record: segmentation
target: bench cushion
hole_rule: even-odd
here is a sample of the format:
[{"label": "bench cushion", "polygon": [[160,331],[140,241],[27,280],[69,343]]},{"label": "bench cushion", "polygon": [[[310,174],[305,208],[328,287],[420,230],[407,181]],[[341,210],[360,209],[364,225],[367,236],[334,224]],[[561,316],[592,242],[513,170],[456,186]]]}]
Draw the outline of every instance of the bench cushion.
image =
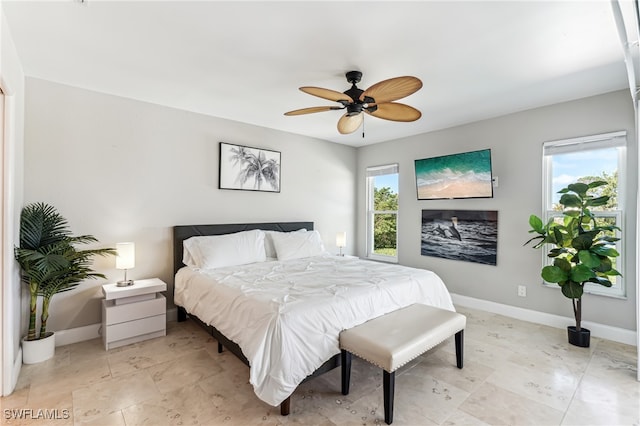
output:
[{"label": "bench cushion", "polygon": [[421,304],[414,304],[373,319],[355,327],[341,332],[340,337],[340,348],[356,355],[387,371],[392,372],[465,328],[466,319],[464,315],[451,311]]}]

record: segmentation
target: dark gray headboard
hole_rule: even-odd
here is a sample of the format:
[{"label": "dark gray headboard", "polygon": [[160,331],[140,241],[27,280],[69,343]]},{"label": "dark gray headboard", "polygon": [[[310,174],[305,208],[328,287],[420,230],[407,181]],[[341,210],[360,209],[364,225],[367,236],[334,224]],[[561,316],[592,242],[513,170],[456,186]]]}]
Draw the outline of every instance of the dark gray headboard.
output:
[{"label": "dark gray headboard", "polygon": [[276,222],[274,223],[257,223],[235,224],[220,224],[198,225],[184,225],[174,226],[173,231],[173,247],[174,275],[183,265],[182,261],[183,257],[183,241],[193,236],[221,235],[256,229],[281,231],[286,232],[294,231],[303,228],[309,230],[313,230],[314,222]]}]

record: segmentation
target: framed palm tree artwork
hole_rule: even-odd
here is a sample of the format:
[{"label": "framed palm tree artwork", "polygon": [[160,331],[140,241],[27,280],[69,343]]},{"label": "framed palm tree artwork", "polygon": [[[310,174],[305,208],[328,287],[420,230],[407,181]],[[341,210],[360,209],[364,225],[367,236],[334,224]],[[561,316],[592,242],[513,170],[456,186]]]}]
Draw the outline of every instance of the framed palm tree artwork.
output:
[{"label": "framed palm tree artwork", "polygon": [[280,182],[281,152],[220,142],[219,188],[223,189],[274,192],[280,192]]}]

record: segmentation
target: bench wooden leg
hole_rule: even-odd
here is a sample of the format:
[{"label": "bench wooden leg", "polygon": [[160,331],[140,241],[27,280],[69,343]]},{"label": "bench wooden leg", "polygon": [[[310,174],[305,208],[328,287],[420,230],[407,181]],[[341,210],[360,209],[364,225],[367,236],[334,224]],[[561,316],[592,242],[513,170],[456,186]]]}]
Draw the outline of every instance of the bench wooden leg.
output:
[{"label": "bench wooden leg", "polygon": [[455,334],[456,361],[458,369],[462,369],[463,367],[463,357],[464,335],[464,330],[462,330]]},{"label": "bench wooden leg", "polygon": [[281,403],[280,408],[281,414],[282,416],[286,416],[290,414],[290,410],[291,396],[290,396]]},{"label": "bench wooden leg", "polygon": [[395,371],[390,373],[383,369],[383,386],[384,404],[384,408],[385,420],[386,424],[391,424],[393,420],[394,393],[395,383]]},{"label": "bench wooden leg", "polygon": [[350,382],[350,378],[352,358],[352,354],[345,350],[341,350],[341,377],[342,395],[349,395]]}]

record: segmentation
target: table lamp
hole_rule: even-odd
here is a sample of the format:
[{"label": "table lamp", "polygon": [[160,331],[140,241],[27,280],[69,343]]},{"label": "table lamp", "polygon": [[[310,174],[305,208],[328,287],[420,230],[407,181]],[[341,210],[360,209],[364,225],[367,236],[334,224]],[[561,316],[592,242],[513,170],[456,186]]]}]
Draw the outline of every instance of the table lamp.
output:
[{"label": "table lamp", "polygon": [[342,249],[347,246],[346,245],[346,232],[338,232],[336,236],[336,245],[339,249],[339,256],[344,256],[343,252],[342,254]]},{"label": "table lamp", "polygon": [[134,280],[127,280],[127,269],[135,268],[135,244],[132,242],[126,242],[122,243],[116,243],[116,250],[117,254],[116,259],[116,269],[124,269],[124,280],[119,281],[115,284],[120,287],[130,286],[134,284]]}]

